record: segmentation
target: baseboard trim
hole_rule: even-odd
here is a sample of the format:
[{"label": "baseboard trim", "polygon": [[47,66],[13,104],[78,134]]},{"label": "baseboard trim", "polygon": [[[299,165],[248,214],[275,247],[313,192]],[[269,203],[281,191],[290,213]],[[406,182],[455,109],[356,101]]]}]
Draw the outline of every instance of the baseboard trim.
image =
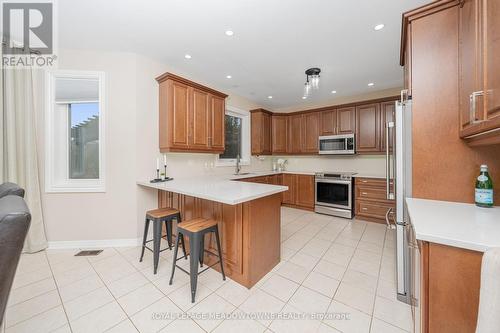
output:
[{"label": "baseboard trim", "polygon": [[120,239],[98,240],[88,240],[66,241],[48,241],[48,249],[65,249],[86,248],[84,249],[93,248],[98,248],[121,247],[128,247],[137,246],[141,244],[141,240],[138,238],[134,238],[130,239]]}]

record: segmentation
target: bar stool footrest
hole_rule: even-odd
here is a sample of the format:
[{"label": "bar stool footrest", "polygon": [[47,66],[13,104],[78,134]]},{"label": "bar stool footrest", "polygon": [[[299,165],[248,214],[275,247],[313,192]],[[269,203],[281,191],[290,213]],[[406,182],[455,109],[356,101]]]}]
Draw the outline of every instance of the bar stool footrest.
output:
[{"label": "bar stool footrest", "polygon": [[[200,271],[199,271],[197,275],[199,276],[202,273],[214,266],[220,263],[220,260],[216,262],[207,267]],[[176,267],[188,275],[190,275],[190,272],[187,271],[183,268],[177,265],[175,265]],[[180,259],[182,259],[181,257]],[[178,258],[177,260],[179,260]]]}]

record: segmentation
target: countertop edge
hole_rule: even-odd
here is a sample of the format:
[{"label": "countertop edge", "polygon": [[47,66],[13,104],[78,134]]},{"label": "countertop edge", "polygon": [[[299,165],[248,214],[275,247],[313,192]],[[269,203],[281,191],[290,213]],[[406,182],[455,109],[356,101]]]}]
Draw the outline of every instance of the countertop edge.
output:
[{"label": "countertop edge", "polygon": [[[230,205],[235,205],[255,200],[283,192],[288,190],[288,186],[274,185],[268,185],[277,188],[272,190],[268,190],[262,193],[245,197],[245,198],[238,200],[226,200],[211,196],[177,189],[173,190],[172,189],[162,188],[161,185],[166,183],[150,183],[146,181],[136,181],[136,185],[145,187],[164,191],[168,191],[180,194],[217,202]],[[231,179],[226,181],[232,181]],[[266,183],[262,185],[267,185]]]},{"label": "countertop edge", "polygon": [[[455,236],[453,234],[449,237],[441,231],[437,231],[434,235],[428,225],[419,226],[419,222],[415,218],[414,210],[423,207],[414,207],[414,206],[428,203],[430,205],[443,205],[443,207],[449,205],[452,210],[454,205],[455,206],[463,209],[464,206],[470,205],[471,209],[475,209],[472,204],[456,202],[452,202],[437,200],[414,198],[406,198],[405,201],[410,222],[415,232],[415,237],[417,240],[435,243],[437,244],[459,248],[466,250],[481,252],[485,252],[494,247],[500,247],[500,240],[497,245],[495,241],[491,242],[487,240],[482,241],[478,239],[476,241],[472,236],[470,240],[460,235]],[[423,232],[421,228],[425,229]],[[475,223],[471,221],[470,223]]]}]

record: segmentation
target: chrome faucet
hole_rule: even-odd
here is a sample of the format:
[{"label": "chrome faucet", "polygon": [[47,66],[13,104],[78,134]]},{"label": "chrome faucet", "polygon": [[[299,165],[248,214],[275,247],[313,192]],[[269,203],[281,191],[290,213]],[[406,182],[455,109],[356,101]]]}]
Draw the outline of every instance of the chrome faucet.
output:
[{"label": "chrome faucet", "polygon": [[240,159],[240,155],[238,153],[236,159],[235,174],[238,175],[240,173],[241,169]]}]

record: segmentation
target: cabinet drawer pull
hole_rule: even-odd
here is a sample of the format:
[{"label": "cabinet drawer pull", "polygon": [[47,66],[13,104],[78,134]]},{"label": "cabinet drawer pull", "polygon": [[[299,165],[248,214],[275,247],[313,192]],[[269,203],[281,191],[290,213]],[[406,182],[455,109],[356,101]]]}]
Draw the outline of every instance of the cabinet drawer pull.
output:
[{"label": "cabinet drawer pull", "polygon": [[363,210],[365,211],[369,209],[365,207],[362,207],[362,211]]},{"label": "cabinet drawer pull", "polygon": [[365,180],[362,180],[363,183],[367,183],[369,181]]},{"label": "cabinet drawer pull", "polygon": [[369,193],[365,192],[361,192],[362,195],[367,195]]}]

